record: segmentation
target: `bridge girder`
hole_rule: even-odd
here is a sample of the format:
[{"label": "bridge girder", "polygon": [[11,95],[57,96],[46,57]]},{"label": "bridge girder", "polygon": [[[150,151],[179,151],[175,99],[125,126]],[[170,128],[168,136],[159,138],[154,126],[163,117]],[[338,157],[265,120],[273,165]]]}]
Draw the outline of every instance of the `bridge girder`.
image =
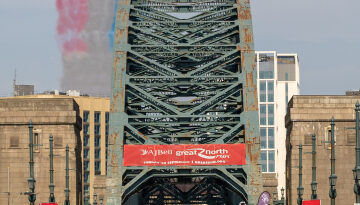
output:
[{"label": "bridge girder", "polygon": [[[110,115],[110,129],[107,184],[107,204],[123,204],[136,194],[143,204],[238,204],[241,200],[255,205],[262,189],[260,158],[257,97],[256,86],[255,53],[253,49],[253,35],[249,0],[211,0],[207,1],[193,0],[155,0],[151,1],[139,0],[118,0],[117,4],[114,49],[114,59],[112,75],[112,91]],[[125,144],[146,145],[185,144],[233,144],[236,143],[246,143],[246,165],[216,166],[132,167],[123,166],[123,148]]]}]

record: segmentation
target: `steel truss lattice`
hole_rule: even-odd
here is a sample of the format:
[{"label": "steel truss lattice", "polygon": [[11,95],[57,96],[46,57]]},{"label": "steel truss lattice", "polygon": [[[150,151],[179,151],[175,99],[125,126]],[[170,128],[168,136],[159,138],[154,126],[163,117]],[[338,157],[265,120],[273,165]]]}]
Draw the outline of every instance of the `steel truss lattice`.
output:
[{"label": "steel truss lattice", "polygon": [[[118,0],[117,7],[114,49],[114,60],[112,76],[112,87],[107,185],[107,204],[239,204],[242,200],[248,204],[255,204],[262,189],[258,121],[258,111],[256,90],[255,55],[253,48],[253,36],[249,0],[211,0],[207,1],[193,0],[156,0],[152,1],[140,0]],[[137,167],[123,167],[123,144],[215,144],[246,143],[246,165],[242,166]]]}]

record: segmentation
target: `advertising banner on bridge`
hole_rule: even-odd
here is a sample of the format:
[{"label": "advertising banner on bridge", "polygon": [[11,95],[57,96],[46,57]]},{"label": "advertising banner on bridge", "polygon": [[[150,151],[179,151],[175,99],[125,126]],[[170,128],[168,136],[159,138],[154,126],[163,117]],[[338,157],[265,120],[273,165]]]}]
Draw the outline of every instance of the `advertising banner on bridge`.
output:
[{"label": "advertising banner on bridge", "polygon": [[200,166],[223,165],[246,165],[246,159],[245,144],[208,144],[198,145],[188,144],[186,145],[124,145],[124,160],[123,162],[124,166]]}]

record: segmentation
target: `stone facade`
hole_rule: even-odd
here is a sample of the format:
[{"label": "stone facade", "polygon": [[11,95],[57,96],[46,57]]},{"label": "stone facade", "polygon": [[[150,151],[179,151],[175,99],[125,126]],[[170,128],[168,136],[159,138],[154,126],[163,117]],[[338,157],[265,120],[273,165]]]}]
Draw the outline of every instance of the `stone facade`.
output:
[{"label": "stone facade", "polygon": [[298,184],[299,144],[303,144],[303,178],[302,182],[304,189],[303,199],[308,201],[311,197],[312,165],[312,155],[307,153],[312,152],[312,134],[316,133],[317,169],[317,181],[318,185],[317,189],[318,197],[321,201],[321,204],[330,204],[329,191],[329,179],[331,167],[330,163],[331,147],[326,141],[330,141],[331,132],[330,121],[333,116],[335,119],[335,132],[336,174],[338,177],[336,188],[337,192],[336,204],[354,204],[355,199],[355,195],[353,191],[354,182],[352,170],[355,166],[355,112],[354,110],[356,101],[360,100],[360,96],[294,96],[289,103],[288,112],[286,119],[287,136],[286,145],[287,155],[286,164],[287,174],[286,172],[287,184],[287,204],[293,205],[297,204],[297,190]]},{"label": "stone facade", "polygon": [[56,201],[60,204],[64,203],[65,196],[64,192],[65,186],[65,148],[68,143],[70,150],[69,156],[70,178],[70,198],[71,204],[81,204],[81,141],[80,137],[81,123],[79,116],[79,108],[76,102],[72,98],[56,99],[15,98],[4,98],[0,100],[0,198],[0,204],[8,204],[8,183],[9,181],[10,204],[29,204],[27,197],[24,193],[28,191],[29,165],[29,120],[33,121],[34,142],[39,145],[34,146],[34,174],[36,182],[35,190],[37,194],[37,199],[35,204],[48,201],[49,195],[49,135],[53,133],[54,139],[54,172],[55,194]]}]

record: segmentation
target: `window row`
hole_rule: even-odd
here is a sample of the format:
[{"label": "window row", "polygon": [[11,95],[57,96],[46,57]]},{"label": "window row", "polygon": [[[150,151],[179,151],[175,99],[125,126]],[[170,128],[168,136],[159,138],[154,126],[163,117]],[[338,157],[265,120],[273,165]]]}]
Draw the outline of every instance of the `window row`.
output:
[{"label": "window row", "polygon": [[260,102],[274,102],[274,81],[266,81],[262,80],[261,82],[260,80]]},{"label": "window row", "polygon": [[260,128],[261,144],[261,149],[274,149],[275,147],[274,127],[271,127],[267,128]]},{"label": "window row", "polygon": [[261,151],[262,165],[262,172],[275,172],[275,151]]},{"label": "window row", "polygon": [[260,125],[274,125],[274,104],[260,104]]},{"label": "window row", "polygon": [[[89,119],[90,112],[88,111],[83,111],[83,122],[84,124],[88,124],[90,121],[90,117]],[[97,123],[99,124],[101,121],[101,112],[96,112],[98,111],[94,112],[94,121],[95,125]],[[109,119],[107,114],[105,117],[106,124],[107,122],[108,124]]]}]

